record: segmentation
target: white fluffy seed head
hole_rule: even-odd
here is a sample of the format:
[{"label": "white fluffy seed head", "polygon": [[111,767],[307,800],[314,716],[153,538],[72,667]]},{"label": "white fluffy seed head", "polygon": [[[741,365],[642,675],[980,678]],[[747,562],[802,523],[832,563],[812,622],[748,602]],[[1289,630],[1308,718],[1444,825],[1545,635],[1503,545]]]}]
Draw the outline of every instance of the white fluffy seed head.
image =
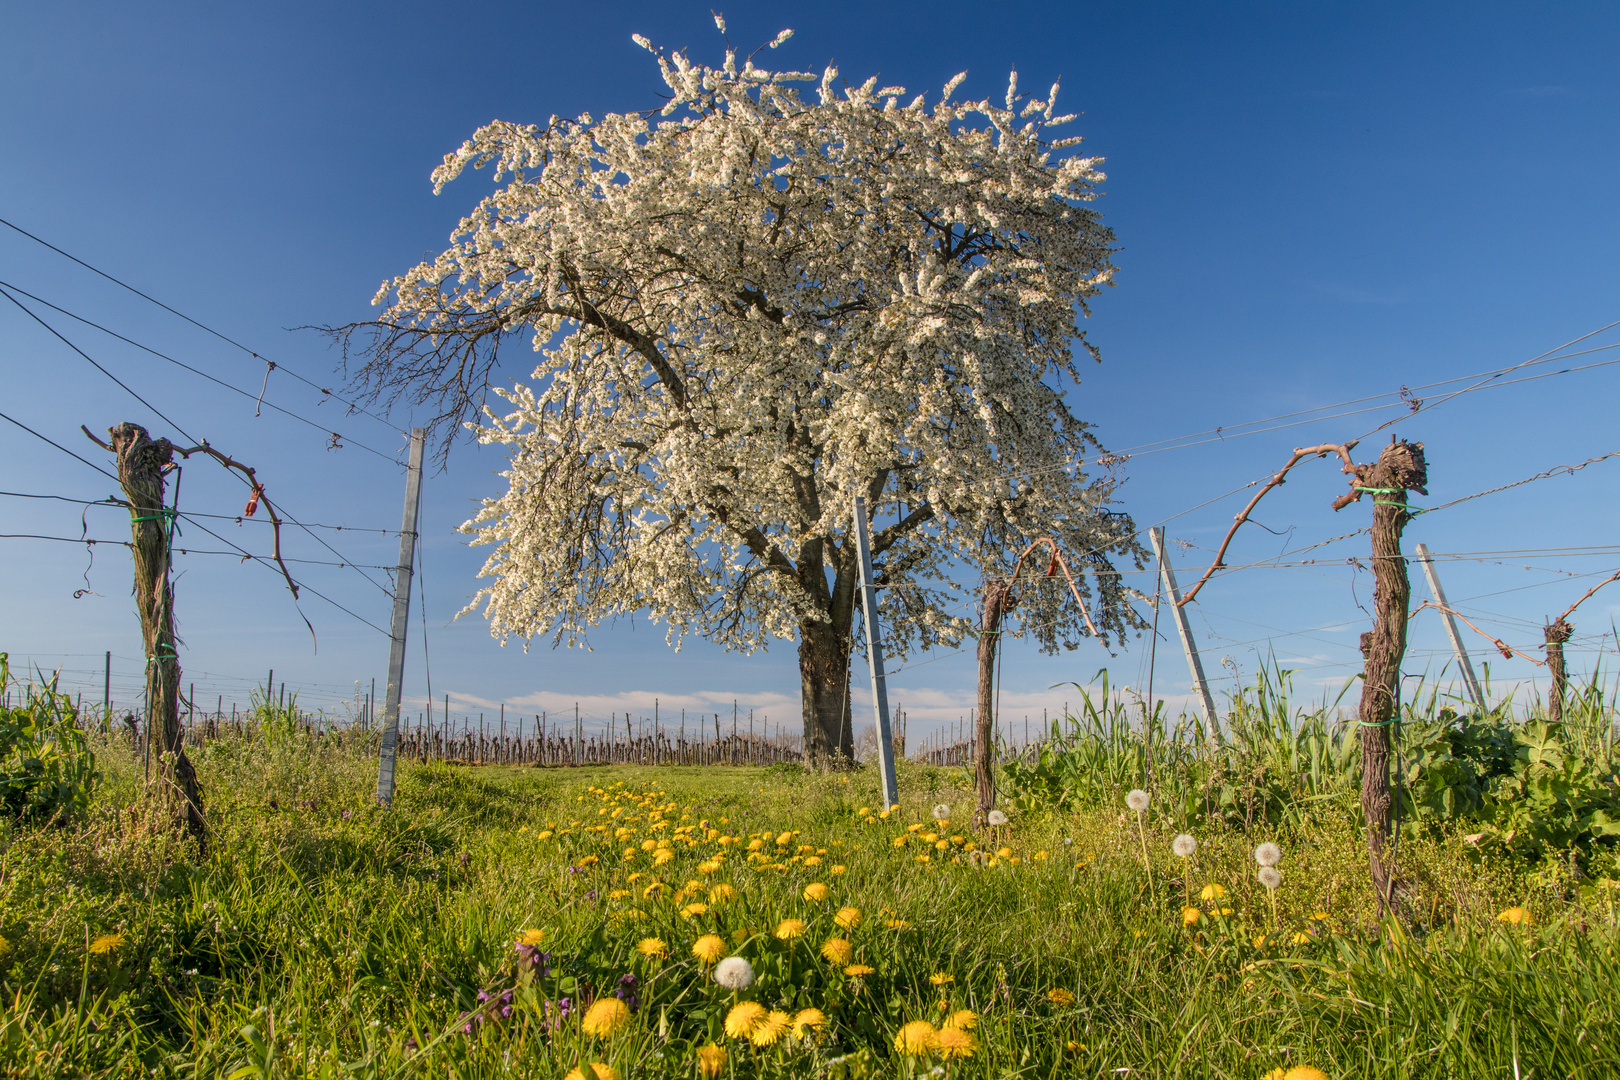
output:
[{"label": "white fluffy seed head", "polygon": [[950,810],[948,804],[936,804],[933,810],[933,817],[937,820],[944,820],[949,818]]},{"label": "white fluffy seed head", "polygon": [[1281,849],[1277,844],[1270,842],[1265,842],[1256,847],[1254,854],[1256,861],[1261,867],[1275,867],[1282,857]]},{"label": "white fluffy seed head", "polygon": [[997,827],[1006,825],[1008,821],[1006,814],[999,810],[990,810],[986,818],[988,825]]},{"label": "white fluffy seed head", "polygon": [[1197,848],[1197,840],[1190,834],[1183,833],[1174,838],[1172,845],[1173,853],[1182,858],[1192,857]]},{"label": "white fluffy seed head", "polygon": [[726,989],[737,991],[747,988],[754,980],[754,972],[749,960],[740,956],[732,956],[719,961],[714,971],[714,978],[717,983]]},{"label": "white fluffy seed head", "polygon": [[1134,789],[1126,795],[1126,804],[1129,809],[1138,813],[1146,811],[1150,803],[1150,795],[1143,789]]},{"label": "white fluffy seed head", "polygon": [[1272,866],[1264,866],[1256,873],[1260,884],[1269,890],[1275,890],[1281,885],[1281,873]]}]

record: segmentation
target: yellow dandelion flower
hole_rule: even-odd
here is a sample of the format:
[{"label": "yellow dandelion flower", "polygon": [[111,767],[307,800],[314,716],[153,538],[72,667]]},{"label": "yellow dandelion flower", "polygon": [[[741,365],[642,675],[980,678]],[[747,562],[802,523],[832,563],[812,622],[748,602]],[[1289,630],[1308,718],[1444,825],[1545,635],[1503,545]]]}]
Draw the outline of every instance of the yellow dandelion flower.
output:
[{"label": "yellow dandelion flower", "polygon": [[95,939],[89,946],[89,953],[96,955],[105,954],[113,952],[120,948],[125,940],[125,935],[122,931],[113,934],[103,935]]},{"label": "yellow dandelion flower", "polygon": [[899,919],[891,919],[886,921],[886,926],[892,930],[903,930],[907,928],[911,925],[908,921]]},{"label": "yellow dandelion flower", "polygon": [[835,915],[834,922],[838,927],[848,930],[859,926],[862,920],[860,909],[850,906],[842,907]]},{"label": "yellow dandelion flower", "polygon": [[901,848],[907,845],[909,837],[903,834],[902,835],[896,836],[892,842],[892,845],[897,848]]},{"label": "yellow dandelion flower", "polygon": [[1311,917],[1312,921],[1323,922],[1328,921],[1331,917],[1329,913],[1324,911],[1318,911],[1313,913]]},{"label": "yellow dandelion flower", "polygon": [[656,937],[647,937],[640,940],[636,946],[636,951],[642,955],[651,958],[665,958],[668,954],[668,948],[665,942]]},{"label": "yellow dandelion flower", "polygon": [[775,929],[774,936],[781,940],[792,940],[802,936],[805,931],[805,923],[801,920],[790,918],[781,921]]},{"label": "yellow dandelion flower", "polygon": [[543,941],[546,933],[540,929],[531,928],[524,930],[516,940],[516,944],[528,946],[532,947],[540,945]]},{"label": "yellow dandelion flower", "polygon": [[828,962],[840,967],[848,965],[851,961],[853,950],[851,943],[847,939],[835,937],[827,940],[820,949],[820,953]]},{"label": "yellow dandelion flower", "polygon": [[1004,859],[1009,859],[1013,853],[1011,848],[1003,846],[996,853],[997,857]]},{"label": "yellow dandelion flower", "polygon": [[729,884],[721,883],[713,887],[709,893],[710,903],[721,903],[735,898],[737,894],[735,888]]},{"label": "yellow dandelion flower", "polygon": [[768,1014],[756,1022],[749,1040],[757,1047],[764,1047],[774,1045],[790,1026],[793,1019],[786,1013],[778,1010],[771,1010]]},{"label": "yellow dandelion flower", "polygon": [[660,882],[655,881],[650,884],[643,890],[642,897],[645,899],[650,899],[656,897],[664,890],[665,886]]},{"label": "yellow dandelion flower", "polygon": [[941,987],[955,982],[954,976],[943,972],[936,972],[929,976],[929,982],[936,987]]},{"label": "yellow dandelion flower", "polygon": [[804,1038],[807,1031],[821,1028],[826,1022],[826,1015],[819,1009],[811,1007],[799,1011],[792,1019],[792,1032],[795,1038]]},{"label": "yellow dandelion flower", "polygon": [[875,969],[867,965],[858,963],[847,966],[843,969],[843,973],[848,977],[857,978],[871,975],[875,973]]},{"label": "yellow dandelion flower", "polygon": [[803,864],[806,867],[812,867],[821,865],[823,861],[819,855],[813,855],[804,859]]},{"label": "yellow dandelion flower", "polygon": [[901,1027],[894,1040],[895,1048],[903,1054],[910,1056],[920,1056],[929,1053],[937,1044],[937,1031],[932,1024],[924,1020],[916,1020],[907,1023]]},{"label": "yellow dandelion flower", "polygon": [[586,1012],[582,1022],[582,1029],[586,1034],[606,1037],[628,1024],[631,1018],[630,1010],[625,1002],[616,997],[603,997],[594,1002]]},{"label": "yellow dandelion flower", "polygon": [[658,848],[658,843],[652,839],[647,839],[640,844],[640,849],[644,851],[651,852]]},{"label": "yellow dandelion flower", "polygon": [[1302,932],[1295,932],[1291,939],[1291,943],[1295,945],[1301,945],[1310,943],[1313,939],[1309,935]]},{"label": "yellow dandelion flower", "polygon": [[1074,1040],[1068,1040],[1066,1043],[1066,1050],[1071,1053],[1077,1053],[1085,1051],[1087,1049],[1086,1045]]},{"label": "yellow dandelion flower", "polygon": [[722,1047],[712,1043],[699,1048],[696,1052],[697,1063],[700,1075],[707,1080],[711,1080],[719,1075],[726,1062],[726,1050]]},{"label": "yellow dandelion flower", "polygon": [[1209,883],[1200,891],[1200,898],[1205,901],[1211,901],[1223,899],[1228,894],[1223,886],[1218,883]]},{"label": "yellow dandelion flower", "polygon": [[701,962],[705,964],[714,964],[721,958],[725,949],[724,941],[716,934],[704,934],[692,945],[692,955]]},{"label": "yellow dandelion flower", "polygon": [[838,876],[844,874],[847,868],[843,865],[834,865],[830,867],[829,873],[834,876]]},{"label": "yellow dandelion flower", "polygon": [[951,1014],[942,1024],[942,1028],[954,1028],[964,1030],[970,1030],[976,1028],[979,1019],[978,1014],[968,1009],[961,1009]]},{"label": "yellow dandelion flower", "polygon": [[673,860],[675,856],[673,852],[665,847],[656,851],[654,855],[654,861],[655,865],[663,865]]},{"label": "yellow dandelion flower", "polygon": [[826,900],[829,894],[828,888],[824,883],[817,882],[807,885],[803,891],[804,899],[816,902],[822,902]]},{"label": "yellow dandelion flower", "polygon": [[707,875],[711,875],[719,871],[723,865],[719,860],[711,859],[698,863],[697,870],[700,874]]},{"label": "yellow dandelion flower", "polygon": [[641,878],[645,876],[642,872],[637,871],[629,874],[626,879],[627,884],[633,884]]},{"label": "yellow dandelion flower", "polygon": [[1032,857],[1035,861],[1044,861],[1048,859],[1048,852],[1044,850],[1037,850]]},{"label": "yellow dandelion flower", "polygon": [[1262,934],[1256,935],[1253,941],[1253,946],[1258,949],[1263,948],[1267,942],[1266,934]]},{"label": "yellow dandelion flower", "polygon": [[732,1006],[724,1021],[724,1030],[728,1037],[739,1039],[750,1039],[758,1023],[767,1016],[767,1009],[756,1002],[744,1001]]},{"label": "yellow dandelion flower", "polygon": [[752,852],[761,850],[765,846],[763,840],[756,838],[749,841],[747,846],[747,850]]},{"label": "yellow dandelion flower", "polygon": [[692,903],[682,908],[680,913],[683,917],[692,918],[703,914],[708,911],[708,906],[702,903]]},{"label": "yellow dandelion flower", "polygon": [[956,1027],[945,1027],[935,1033],[935,1047],[942,1058],[968,1058],[973,1057],[978,1047],[975,1037],[969,1032]]},{"label": "yellow dandelion flower", "polygon": [[565,1080],[621,1080],[618,1072],[606,1063],[598,1062],[593,1062],[583,1068],[577,1067],[566,1074]]},{"label": "yellow dandelion flower", "polygon": [[1181,909],[1181,918],[1184,927],[1190,927],[1195,926],[1203,921],[1203,913],[1198,907],[1186,906]]},{"label": "yellow dandelion flower", "polygon": [[550,839],[553,834],[552,830],[547,829],[536,834],[536,839],[541,841]]},{"label": "yellow dandelion flower", "polygon": [[1526,908],[1519,906],[1514,906],[1506,909],[1497,916],[1497,920],[1512,925],[1533,925],[1533,918],[1531,912]]},{"label": "yellow dandelion flower", "polygon": [[1287,1069],[1280,1068],[1273,1069],[1264,1076],[1261,1080],[1331,1080],[1325,1072],[1310,1066],[1297,1066]]},{"label": "yellow dandelion flower", "polygon": [[1074,1004],[1075,998],[1071,991],[1063,988],[1052,988],[1046,994],[1047,999],[1059,1007],[1068,1007]]}]

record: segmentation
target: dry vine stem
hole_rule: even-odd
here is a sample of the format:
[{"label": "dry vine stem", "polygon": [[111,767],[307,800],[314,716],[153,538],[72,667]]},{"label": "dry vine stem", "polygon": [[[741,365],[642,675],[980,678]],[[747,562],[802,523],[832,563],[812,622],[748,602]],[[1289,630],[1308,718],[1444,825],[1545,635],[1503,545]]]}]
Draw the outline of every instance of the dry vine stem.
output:
[{"label": "dry vine stem", "polygon": [[[1288,462],[1270,478],[1238,514],[1220,546],[1212,564],[1180,601],[1180,606],[1184,606],[1193,600],[1202,587],[1216,572],[1224,567],[1224,557],[1237,530],[1246,522],[1257,504],[1270,490],[1285,483],[1287,473],[1302,460],[1308,457],[1322,457],[1335,452],[1344,463],[1342,471],[1353,476],[1357,468],[1350,457],[1350,452],[1357,444],[1357,440],[1342,444],[1327,444],[1306,448],[1296,448]],[[1333,507],[1336,511],[1359,497],[1360,493],[1354,490],[1334,502]]]},{"label": "dry vine stem", "polygon": [[1296,449],[1284,466],[1274,473],[1237,516],[1219,548],[1214,562],[1180,602],[1185,606],[1224,563],[1224,556],[1233,538],[1265,494],[1284,483],[1288,472],[1303,459],[1337,454],[1351,488],[1332,502],[1333,510],[1341,510],[1367,493],[1375,495],[1371,530],[1372,564],[1375,580],[1373,629],[1361,636],[1364,662],[1362,695],[1358,710],[1362,773],[1362,808],[1366,822],[1370,872],[1380,911],[1392,914],[1397,883],[1391,840],[1392,797],[1390,788],[1391,726],[1397,718],[1395,697],[1406,640],[1410,586],[1400,545],[1402,531],[1412,515],[1405,502],[1408,490],[1426,494],[1427,472],[1422,444],[1392,440],[1373,465],[1356,465],[1350,455],[1357,441]]},{"label": "dry vine stem", "polygon": [[994,675],[1002,617],[1016,606],[1017,600],[1012,591],[1026,557],[1042,545],[1049,549],[1050,556],[1044,576],[1053,577],[1061,569],[1088,629],[1095,636],[1100,636],[1054,537],[1044,536],[1033,540],[1020,554],[1009,579],[990,578],[985,581],[977,651],[978,669],[978,709],[976,727],[977,752],[975,756],[975,771],[977,800],[976,821],[982,825],[996,802],[992,762],[995,711]]},{"label": "dry vine stem", "polygon": [[174,509],[164,506],[164,474],[173,464],[174,447],[166,440],[152,440],[144,428],[129,422],[109,430],[110,444],[90,437],[117,456],[118,475],[131,517],[135,599],[142,626],[146,662],[145,679],[149,740],[157,724],[160,783],[176,819],[205,849],[207,828],[198,776],[186,753],[178,713],[180,670],[175,645],[172,583],[170,577]]}]

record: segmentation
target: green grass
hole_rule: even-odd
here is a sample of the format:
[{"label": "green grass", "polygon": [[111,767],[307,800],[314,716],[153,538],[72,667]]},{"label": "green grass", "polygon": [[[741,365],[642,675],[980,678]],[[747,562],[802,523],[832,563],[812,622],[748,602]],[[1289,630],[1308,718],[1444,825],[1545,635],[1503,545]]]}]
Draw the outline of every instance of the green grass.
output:
[{"label": "green grass", "polygon": [[[1410,925],[1379,924],[1371,907],[1362,837],[1343,815],[1203,825],[1190,863],[1169,852],[1184,818],[1147,815],[1151,882],[1125,807],[1022,812],[994,839],[963,827],[971,796],[962,771],[902,765],[902,810],[870,824],[856,811],[878,799],[873,772],[823,776],[790,769],[607,768],[556,770],[406,766],[393,812],[370,805],[375,763],[366,745],[285,733],[212,743],[198,757],[214,838],[205,863],[141,810],[137,763],[114,742],[99,748],[104,780],[88,818],[70,827],[8,831],[0,855],[0,1068],[6,1076],[555,1077],[597,1060],[628,1077],[696,1077],[694,1049],[714,1039],[729,1050],[725,1076],[948,1076],[973,1077],[1172,1076],[1258,1078],[1274,1068],[1308,1063],[1335,1077],[1613,1076],[1620,1073],[1617,935],[1607,896],[1585,899],[1525,861],[1481,852],[1440,828],[1403,839],[1399,865],[1412,888]],[[789,1012],[815,1006],[829,1017],[818,1038],[755,1049],[722,1033],[733,995],[708,980],[690,947],[707,930],[750,959],[759,977],[740,997]],[[892,1042],[903,1022],[942,1019],[941,1002],[979,1014],[972,1059],[905,1058]],[[577,1016],[552,1025],[545,1000],[607,992],[632,973],[639,1007],[628,1029],[607,1040],[583,1034]],[[920,842],[940,801],[960,819],[946,832],[1013,855],[978,869]],[[874,975],[853,979],[817,955],[842,904],[861,909],[862,925],[844,935]],[[628,798],[606,802],[593,788],[644,795],[626,840],[584,831]],[[1255,879],[1252,847],[1273,839],[1285,850],[1275,912]],[[481,991],[515,990],[512,1015],[462,1031]],[[669,843],[674,859],[658,867],[638,843],[703,821],[697,844]],[[526,930],[543,930],[550,974],[525,970],[513,942]],[[754,870],[740,847],[764,832],[785,869]],[[707,830],[742,837],[712,876],[697,868],[721,848]],[[738,896],[683,918],[716,881],[734,885]],[[787,917],[807,923],[804,937],[782,942],[772,932]],[[1536,924],[1509,927],[1496,914],[1522,904]],[[646,805],[667,807],[668,826],[649,833]],[[666,960],[635,951],[647,936],[667,944]],[[1221,905],[1196,899],[1210,881],[1229,890]],[[1184,928],[1181,907],[1190,895],[1204,922]],[[827,902],[804,899],[805,884],[827,884]],[[803,843],[823,862],[789,861]],[[704,886],[677,901],[669,895],[695,879]],[[642,897],[650,880],[663,881],[665,896]],[[905,848],[892,842],[921,821]],[[779,850],[773,834],[799,831]]]}]

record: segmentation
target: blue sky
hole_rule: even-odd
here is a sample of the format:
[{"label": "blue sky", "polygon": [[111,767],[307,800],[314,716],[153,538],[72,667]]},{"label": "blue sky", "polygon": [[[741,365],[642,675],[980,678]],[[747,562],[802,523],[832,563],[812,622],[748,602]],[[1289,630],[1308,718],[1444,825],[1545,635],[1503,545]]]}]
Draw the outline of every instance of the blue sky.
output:
[{"label": "blue sky", "polygon": [[[1107,158],[1103,214],[1120,239],[1118,285],[1096,301],[1090,333],[1105,357],[1070,399],[1113,451],[1147,448],[1125,464],[1124,505],[1142,526],[1166,520],[1184,581],[1219,540],[1244,494],[1201,505],[1278,467],[1294,446],[1351,438],[1400,413],[1387,396],[1309,423],[1256,432],[1242,424],[1515,365],[1619,319],[1620,7],[1613,4],[757,4],[724,10],[735,43],[763,43],[787,26],[798,34],[773,60],[930,91],[967,68],[966,94],[1000,95],[1010,66],[1033,88],[1059,77],[1088,152]],[[489,189],[481,172],[433,197],[428,172],[482,122],[646,108],[662,86],[632,33],[715,60],[722,46],[705,5],[656,4],[7,4],[0,46],[0,215],[283,365],[266,380],[264,363],[2,227],[0,279],[247,391],[234,393],[34,303],[36,311],[185,430],[256,466],[270,493],[302,521],[396,530],[404,480],[394,458],[411,413],[356,418],[287,371],[336,390],[335,353],[305,326],[366,319],[377,283],[442,248],[452,224]],[[589,654],[497,645],[477,618],[449,621],[473,590],[480,559],[453,530],[498,486],[499,455],[464,444],[424,488],[424,589],[434,691],[463,711],[649,711],[729,712],[733,700],[796,728],[798,675],[791,642],[745,658],[693,642],[677,655],[644,620],[601,629]],[[1447,592],[1484,630],[1534,654],[1540,626],[1616,566],[1615,460],[1417,518],[1407,536],[1443,554]],[[385,670],[386,637],[306,592],[318,652],[274,574],[228,556],[181,556],[182,662],[200,700],[241,700],[270,667],[314,705],[330,704]],[[1308,697],[1337,688],[1356,667],[1371,579],[1346,560],[1366,552],[1362,536],[1214,581],[1190,610],[1212,675],[1248,674],[1274,653]],[[1428,446],[1432,505],[1615,450],[1616,367],[1600,367],[1461,395],[1394,428]],[[8,538],[0,649],[97,685],[103,650],[115,653],[115,696],[133,701],[141,658],[123,551]],[[10,304],[0,299],[0,409],[96,463],[106,457],[77,432],[131,419],[177,439],[176,431]],[[1367,509],[1328,510],[1343,481],[1328,463],[1308,464],[1261,506],[1259,528],[1240,534],[1229,562],[1253,562],[1363,527]],[[1143,684],[1147,639],[1110,655],[1094,646],[1054,659],[1012,640],[1003,677],[1004,714],[1014,723],[1076,694],[1047,688],[1110,667],[1117,683]],[[912,736],[966,712],[973,688],[970,654],[897,660],[892,694],[912,711]],[[4,491],[102,499],[110,481],[3,421]],[[124,537],[118,511],[0,495],[0,532],[69,536]],[[300,579],[377,626],[388,624],[385,572],[297,563]],[[340,556],[298,531],[285,540],[293,558],[389,566],[397,541],[383,533],[316,531]],[[1571,666],[1582,674],[1613,648],[1620,585],[1581,608]],[[198,462],[184,473],[185,509],[238,514],[245,491],[222,471]],[[1438,670],[1447,656],[1439,625],[1428,611],[1414,619],[1411,671]],[[1177,699],[1188,686],[1172,636],[1156,662],[1156,690]],[[413,613],[408,698],[423,696],[421,612]],[[227,539],[264,552],[263,526],[216,522]],[[1500,685],[1537,676],[1530,663],[1494,660]],[[254,408],[262,384],[266,399],[316,423]],[[225,548],[193,528],[181,543],[206,551]],[[1620,349],[1550,366],[1556,370],[1620,357]],[[1577,347],[1620,343],[1620,328]]]}]

